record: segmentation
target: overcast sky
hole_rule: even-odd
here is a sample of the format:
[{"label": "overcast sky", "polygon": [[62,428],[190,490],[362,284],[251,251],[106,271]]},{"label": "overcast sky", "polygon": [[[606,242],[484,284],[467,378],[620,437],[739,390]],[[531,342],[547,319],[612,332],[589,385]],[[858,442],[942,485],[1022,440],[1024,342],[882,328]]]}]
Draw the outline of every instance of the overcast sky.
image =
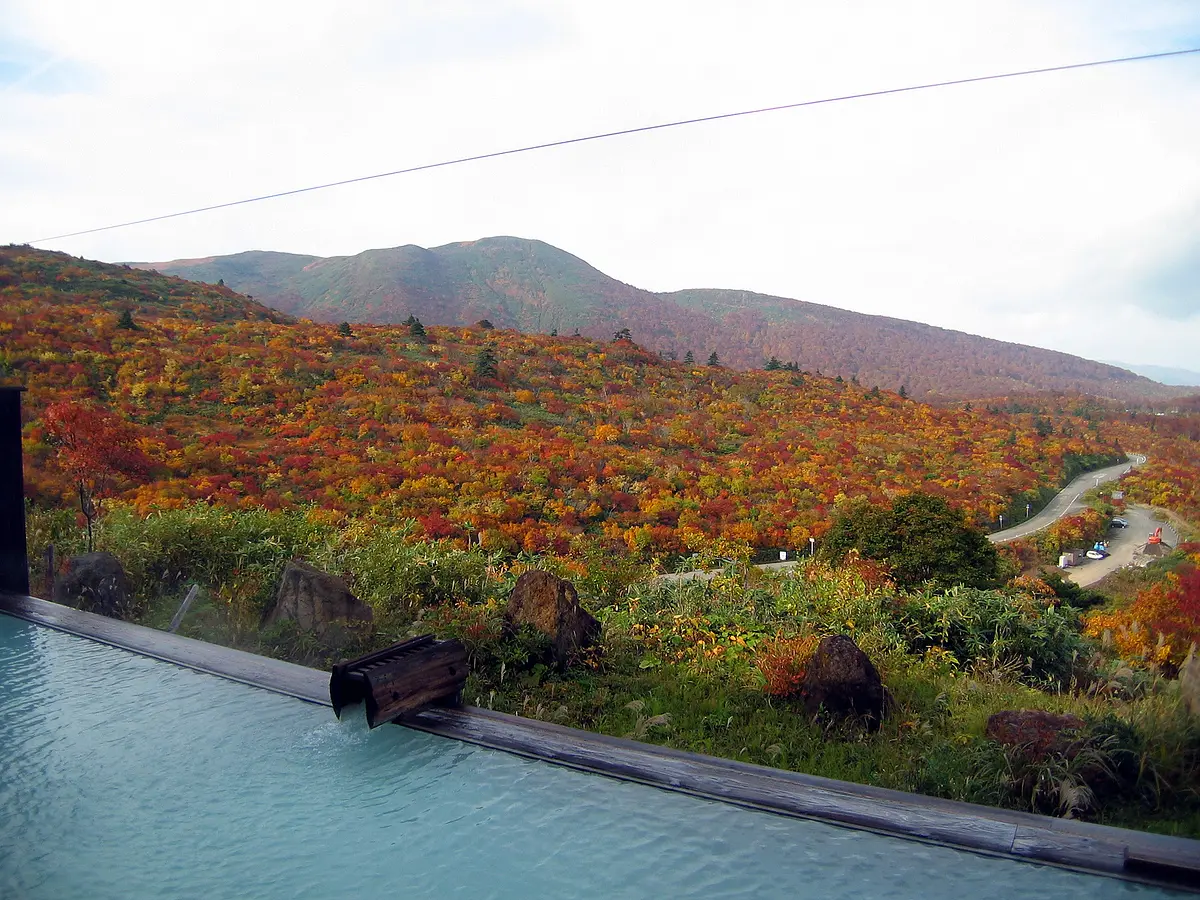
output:
[{"label": "overcast sky", "polygon": [[[833,104],[524,154],[38,245],[102,260],[161,260],[267,249],[332,256],[409,243],[430,246],[500,234],[541,239],[572,252],[619,280],[654,290],[706,287],[741,288],[924,322],[1096,358],[1200,368],[1200,55]],[[868,0],[519,2],[164,2],[0,0],[0,244],[482,152],[668,120],[982,74],[1200,46],[1199,0]]]}]

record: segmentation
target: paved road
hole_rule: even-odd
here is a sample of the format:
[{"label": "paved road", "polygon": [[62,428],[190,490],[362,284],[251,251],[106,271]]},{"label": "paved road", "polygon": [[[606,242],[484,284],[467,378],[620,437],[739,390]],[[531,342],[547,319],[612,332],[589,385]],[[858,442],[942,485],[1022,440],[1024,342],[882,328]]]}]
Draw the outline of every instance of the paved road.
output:
[{"label": "paved road", "polygon": [[[1082,474],[1060,491],[1041,512],[1019,525],[993,533],[988,536],[993,543],[1001,543],[1031,534],[1048,526],[1058,519],[1072,512],[1086,508],[1078,499],[1086,490],[1107,481],[1115,480],[1135,466],[1144,464],[1147,458],[1143,455],[1131,454],[1129,461]],[[722,570],[694,570],[686,572],[659,575],[656,580],[666,581],[713,580]],[[760,564],[758,568],[770,571],[784,570],[797,564],[799,558],[783,562]],[[1136,534],[1141,527],[1131,520],[1131,526],[1124,531]],[[1144,542],[1146,536],[1142,535],[1136,543]]]},{"label": "paved road", "polygon": [[1079,502],[1080,496],[1087,490],[1103,482],[1115,480],[1135,466],[1145,464],[1146,456],[1131,454],[1130,461],[1116,465],[1082,474],[1071,482],[1040,512],[1027,521],[1015,526],[990,534],[988,539],[995,543],[1002,543],[1032,534],[1045,528],[1061,517],[1085,508],[1085,504]]},{"label": "paved road", "polygon": [[1157,521],[1148,507],[1129,507],[1124,516],[1129,521],[1129,527],[1122,529],[1110,529],[1109,544],[1110,556],[1102,560],[1087,560],[1066,570],[1066,577],[1081,586],[1089,586],[1120,568],[1129,565],[1137,548],[1146,542],[1147,536],[1160,526],[1163,528],[1163,541],[1172,547],[1178,546],[1178,534],[1169,523]]},{"label": "paved road", "polygon": [[[670,573],[656,576],[655,580],[668,582],[685,581],[710,581],[726,570],[721,568],[713,570],[697,570],[675,573]],[[789,554],[791,558],[787,561],[775,562],[760,564],[755,564],[755,568],[768,572],[781,572],[797,565],[799,558]]]}]

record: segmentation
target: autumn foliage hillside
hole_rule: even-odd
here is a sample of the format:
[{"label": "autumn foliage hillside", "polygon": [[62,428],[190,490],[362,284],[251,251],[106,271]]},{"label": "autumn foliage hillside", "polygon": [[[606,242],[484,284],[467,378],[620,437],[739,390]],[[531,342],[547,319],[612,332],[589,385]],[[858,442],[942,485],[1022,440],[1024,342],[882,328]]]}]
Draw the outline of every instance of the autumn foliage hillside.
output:
[{"label": "autumn foliage hillside", "polygon": [[731,368],[759,369],[773,357],[807,370],[833,375],[939,402],[948,398],[983,398],[1035,391],[1070,392],[1129,400],[1165,399],[1185,393],[1117,367],[1058,352],[1009,343],[889,317],[865,315],[815,303],[736,290],[692,290],[657,294],[620,282],[569,253],[540,241],[509,237],[492,237],[428,249],[411,245],[328,258],[256,250],[232,255],[143,264],[169,274],[212,283],[221,280],[288,313],[326,322],[398,323],[415,314],[427,325],[469,325],[481,319],[529,333],[575,332],[600,340],[625,327],[642,346],[682,360],[689,351],[701,362],[714,352]]},{"label": "autumn foliage hillside", "polygon": [[987,408],[992,411],[1024,416],[1032,415],[1037,428],[1045,432],[1064,417],[1081,419],[1101,429],[1105,435],[1129,450],[1147,456],[1147,461],[1122,477],[1119,485],[1128,500],[1169,510],[1194,527],[1200,523],[1200,394],[1162,404],[1132,408],[1122,404],[1098,401],[1094,398],[1030,396],[991,401]]},{"label": "autumn foliage hillside", "polygon": [[[50,305],[59,305],[69,298],[74,305],[92,305],[94,312],[119,314],[125,311],[142,316],[165,317],[208,322],[255,320],[280,323],[293,321],[289,317],[222,286],[194,283],[124,265],[114,265],[73,257],[67,254],[11,246],[0,249],[0,289],[4,302],[4,321],[11,325],[18,312],[17,305],[27,307],[40,301]],[[5,340],[4,348],[11,349],[11,341]]]},{"label": "autumn foliage hillside", "polygon": [[1119,452],[1101,422],[1066,413],[1049,428],[1033,414],[937,408],[849,382],[782,371],[745,373],[667,361],[633,343],[463,327],[355,326],[351,329],[287,319],[227,290],[23,248],[0,249],[0,367],[26,385],[27,488],[36,502],[68,504],[72,491],[41,416],[50,403],[67,400],[107,408],[132,425],[153,468],[144,484],[124,483],[121,494],[143,511],[203,501],[230,507],[314,507],[389,523],[412,519],[419,534],[511,550],[566,549],[581,536],[647,555],[680,553],[715,542],[764,547],[798,547],[827,530],[834,505],[844,497],[886,498],[917,489],[945,497],[981,522],[992,522],[1017,494],[1057,482],[1070,457]]}]

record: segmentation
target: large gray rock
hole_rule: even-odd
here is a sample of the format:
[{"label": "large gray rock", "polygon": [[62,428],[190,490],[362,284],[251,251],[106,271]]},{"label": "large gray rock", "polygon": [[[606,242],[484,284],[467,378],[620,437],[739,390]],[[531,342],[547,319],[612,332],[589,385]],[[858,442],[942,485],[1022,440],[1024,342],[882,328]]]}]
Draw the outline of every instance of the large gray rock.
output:
[{"label": "large gray rock", "polygon": [[821,713],[837,718],[856,718],[862,720],[871,730],[878,728],[890,703],[890,697],[875,666],[849,636],[835,635],[823,639],[807,666],[801,689],[806,711],[811,717]]},{"label": "large gray rock", "polygon": [[269,626],[284,621],[294,621],[301,630],[324,633],[333,622],[370,622],[374,618],[371,608],[352,594],[342,579],[319,570],[299,560],[292,560],[285,568],[274,605],[264,615],[262,625]]},{"label": "large gray rock", "polygon": [[601,632],[601,624],[580,606],[576,589],[570,582],[543,571],[531,571],[520,575],[509,599],[505,616],[512,626],[528,624],[550,637],[553,645],[554,659],[559,668],[566,668],[574,654],[595,642]]},{"label": "large gray rock", "polygon": [[129,611],[132,592],[127,575],[116,557],[106,552],[94,552],[69,558],[64,571],[55,582],[52,597],[53,602],[71,606],[87,611],[119,619]]}]

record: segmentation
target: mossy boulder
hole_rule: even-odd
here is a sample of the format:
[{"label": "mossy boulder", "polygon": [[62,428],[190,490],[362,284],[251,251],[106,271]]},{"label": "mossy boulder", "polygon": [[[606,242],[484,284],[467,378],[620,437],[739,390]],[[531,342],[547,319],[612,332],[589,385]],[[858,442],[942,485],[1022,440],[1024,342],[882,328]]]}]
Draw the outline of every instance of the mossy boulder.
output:
[{"label": "mossy boulder", "polygon": [[601,624],[581,607],[576,590],[572,583],[543,571],[530,571],[520,576],[510,596],[504,617],[511,630],[528,624],[552,640],[554,661],[560,669],[565,669],[578,651],[594,643],[600,636]]},{"label": "mossy boulder", "polygon": [[113,554],[105,552],[93,552],[69,558],[64,571],[56,578],[52,598],[53,602],[75,607],[87,611],[114,618],[121,618],[128,614],[131,606],[132,590],[129,580],[120,562]]}]

